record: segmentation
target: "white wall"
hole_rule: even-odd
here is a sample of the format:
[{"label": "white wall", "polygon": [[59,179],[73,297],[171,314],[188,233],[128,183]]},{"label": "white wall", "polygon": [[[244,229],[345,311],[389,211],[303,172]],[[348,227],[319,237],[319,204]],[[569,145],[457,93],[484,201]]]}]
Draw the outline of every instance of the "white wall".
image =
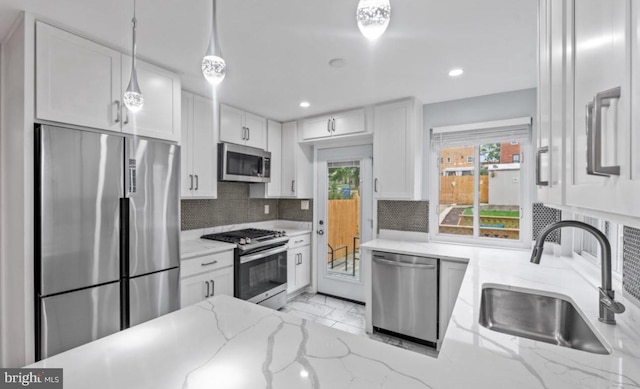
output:
[{"label": "white wall", "polygon": [[0,361],[3,367],[20,367],[34,361],[34,303],[33,272],[34,250],[33,212],[34,192],[33,178],[34,172],[33,85],[34,27],[33,17],[26,15],[21,15],[19,20],[1,46],[1,98],[2,121],[0,127],[0,216],[0,268],[2,268],[2,277],[0,284],[0,312],[2,325],[0,334],[1,356]]}]

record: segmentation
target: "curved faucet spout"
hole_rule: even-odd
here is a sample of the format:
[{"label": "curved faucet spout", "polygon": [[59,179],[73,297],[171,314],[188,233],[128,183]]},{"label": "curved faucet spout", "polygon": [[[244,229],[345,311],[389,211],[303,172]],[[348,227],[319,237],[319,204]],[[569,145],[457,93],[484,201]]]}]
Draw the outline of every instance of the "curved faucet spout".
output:
[{"label": "curved faucet spout", "polygon": [[589,232],[595,237],[599,244],[601,249],[601,281],[602,285],[600,289],[601,293],[604,297],[599,299],[600,315],[599,321],[609,324],[615,324],[614,313],[620,313],[624,311],[624,305],[614,300],[614,291],[612,290],[611,257],[611,246],[606,236],[598,229],[588,224],[579,221],[569,220],[563,220],[550,225],[540,232],[533,249],[530,262],[539,264],[542,256],[544,243],[548,235],[555,230],[565,227],[575,227]]}]

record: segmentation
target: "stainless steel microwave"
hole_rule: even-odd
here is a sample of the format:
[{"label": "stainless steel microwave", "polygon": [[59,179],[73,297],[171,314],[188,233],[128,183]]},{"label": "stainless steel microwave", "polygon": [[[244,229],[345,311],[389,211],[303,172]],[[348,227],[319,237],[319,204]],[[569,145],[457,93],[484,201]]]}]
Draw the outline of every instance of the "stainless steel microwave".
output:
[{"label": "stainless steel microwave", "polygon": [[250,182],[255,183],[266,183],[270,182],[270,169],[271,153],[261,149],[228,143],[220,143],[218,149],[219,153],[218,176],[220,181]]}]

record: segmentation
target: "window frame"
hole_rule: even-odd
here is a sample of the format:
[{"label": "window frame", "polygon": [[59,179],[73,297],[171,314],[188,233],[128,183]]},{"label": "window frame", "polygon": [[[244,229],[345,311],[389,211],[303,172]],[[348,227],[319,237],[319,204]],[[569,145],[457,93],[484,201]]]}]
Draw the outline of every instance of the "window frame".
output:
[{"label": "window frame", "polygon": [[[502,122],[515,122],[517,119],[501,121],[471,124],[438,128],[440,132],[467,130],[476,127],[480,129],[491,128],[497,131],[504,129],[505,135],[509,129],[517,127],[523,129],[527,128],[527,139],[519,137],[518,143],[521,151],[520,172],[520,201],[521,209],[520,232],[518,240],[484,237],[479,236],[479,223],[474,223],[474,236],[463,235],[439,234],[439,190],[440,164],[436,163],[440,160],[442,148],[452,147],[453,144],[441,144],[437,147],[431,137],[435,129],[428,133],[429,143],[428,160],[435,162],[426,170],[430,174],[425,178],[428,183],[430,204],[429,211],[429,240],[435,242],[468,244],[495,247],[514,248],[530,248],[532,239],[532,208],[525,204],[532,204],[536,188],[533,184],[534,180],[532,168],[533,164],[531,159],[533,143],[531,124],[519,123],[514,127],[501,126]],[[472,143],[478,147],[474,147],[474,172],[478,185],[480,172],[480,159],[479,154],[480,144],[501,143],[501,141],[494,138],[477,139]],[[477,214],[478,202],[478,193],[476,189],[474,204],[475,214]]]}]

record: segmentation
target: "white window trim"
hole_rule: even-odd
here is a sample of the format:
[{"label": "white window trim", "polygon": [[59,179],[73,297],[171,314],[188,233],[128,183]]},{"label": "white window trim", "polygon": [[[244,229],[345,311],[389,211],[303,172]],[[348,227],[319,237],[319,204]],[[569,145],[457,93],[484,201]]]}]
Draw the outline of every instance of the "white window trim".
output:
[{"label": "white window trim", "polygon": [[[437,211],[439,207],[439,184],[433,180],[440,178],[439,163],[430,164],[429,189],[430,194],[429,221],[429,241],[494,247],[515,248],[530,248],[532,239],[532,208],[525,204],[532,204],[534,185],[533,169],[529,168],[533,165],[531,149],[532,145],[532,139],[520,141],[521,149],[521,182],[527,182],[529,185],[521,185],[521,206],[520,239],[516,241],[498,238],[476,237],[478,233],[474,225],[474,237],[439,234],[439,215]],[[431,161],[440,161],[440,148],[430,145],[429,155]],[[479,177],[479,171],[480,165],[474,162],[476,177]],[[479,155],[475,155],[475,161],[479,161]],[[468,129],[474,127],[454,126]],[[474,201],[474,210],[477,206],[477,201]],[[530,118],[527,118],[527,126],[530,122]],[[479,154],[479,147],[478,151],[473,153]]]}]

